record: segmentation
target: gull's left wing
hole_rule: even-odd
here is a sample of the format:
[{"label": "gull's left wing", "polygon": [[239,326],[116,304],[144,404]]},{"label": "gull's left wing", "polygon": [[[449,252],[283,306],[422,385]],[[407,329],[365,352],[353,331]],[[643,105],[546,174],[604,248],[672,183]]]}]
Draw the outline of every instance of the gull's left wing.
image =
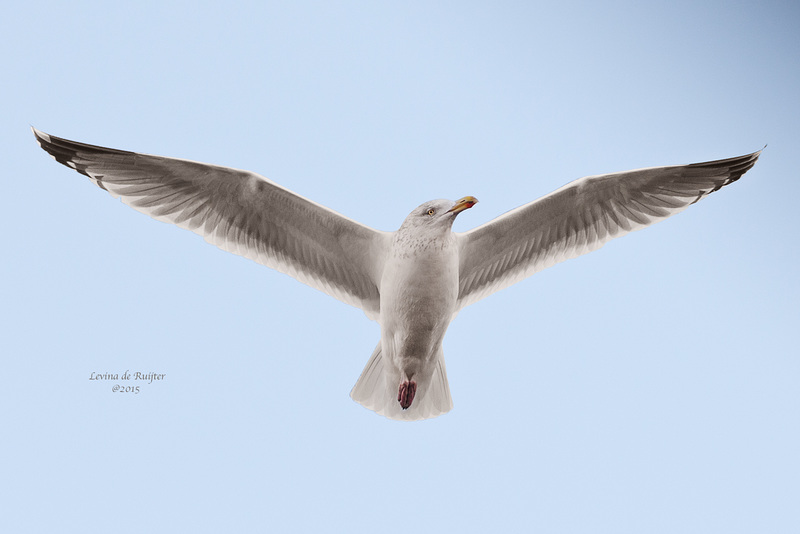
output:
[{"label": "gull's left wing", "polygon": [[379,311],[379,284],[386,250],[389,245],[389,234],[367,227],[303,197],[255,173],[180,159],[149,155],[74,142],[32,129],[40,146],[59,162],[87,176],[97,185],[133,208],[154,218],[191,230],[222,249],[246,257],[291,276],[344,302],[360,308],[371,318],[377,318]]},{"label": "gull's left wing", "polygon": [[610,240],[650,225],[677,213],[711,193],[737,180],[754,165],[760,155],[759,151],[745,156],[689,165],[649,168],[611,174],[587,177],[574,181],[542,198],[513,210],[471,231],[457,234],[460,257],[458,310],[556,263],[596,250]]}]

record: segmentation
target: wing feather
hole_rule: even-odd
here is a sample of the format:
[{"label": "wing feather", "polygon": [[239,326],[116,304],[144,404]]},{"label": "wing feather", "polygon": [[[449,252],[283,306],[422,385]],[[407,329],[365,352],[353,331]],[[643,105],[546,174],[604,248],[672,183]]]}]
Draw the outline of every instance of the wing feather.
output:
[{"label": "wing feather", "polygon": [[344,302],[361,308],[373,319],[379,312],[379,283],[390,234],[369,228],[290,191],[255,173],[185,160],[155,156],[85,144],[56,137],[33,129],[39,145],[59,162],[87,176],[97,185],[135,209],[156,219],[175,224],[203,236],[205,240],[225,250],[245,257],[289,275]]},{"label": "wing feather", "polygon": [[460,256],[459,309],[464,307],[554,264],[595,250],[610,240],[650,225],[677,213],[711,193],[737,180],[755,164],[761,151],[743,156],[689,165],[647,168],[619,173],[586,177],[575,181],[538,200],[515,209],[475,229],[457,235]]}]

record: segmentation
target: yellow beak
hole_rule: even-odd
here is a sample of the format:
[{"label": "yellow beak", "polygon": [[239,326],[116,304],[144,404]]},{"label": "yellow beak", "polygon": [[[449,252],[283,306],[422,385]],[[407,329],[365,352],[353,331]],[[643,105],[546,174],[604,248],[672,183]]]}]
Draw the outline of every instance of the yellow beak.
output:
[{"label": "yellow beak", "polygon": [[460,213],[460,212],[470,208],[475,205],[478,201],[475,197],[471,196],[465,196],[457,201],[452,208],[447,211],[449,212]]}]

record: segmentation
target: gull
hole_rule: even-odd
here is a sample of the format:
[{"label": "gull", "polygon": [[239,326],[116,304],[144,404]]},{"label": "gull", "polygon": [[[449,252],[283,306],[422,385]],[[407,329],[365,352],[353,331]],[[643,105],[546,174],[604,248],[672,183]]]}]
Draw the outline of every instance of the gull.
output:
[{"label": "gull", "polygon": [[451,232],[455,217],[479,202],[474,196],[425,202],[411,212],[396,232],[378,231],[301,196],[256,173],[197,162],[95,146],[52,136],[32,128],[37,141],[55,160],[90,178],[95,184],[134,209],[161,221],[175,224],[203,236],[207,242],[281,272],[364,311],[367,317],[379,323],[382,336],[350,394],[353,400],[387,418],[408,421],[437,417],[453,408],[441,342],[450,323],[462,308],[559,262],[596,250],[612,239],[653,224],[679,212],[739,178],[755,164],[761,151],[738,157],[694,164],[648,168],[581,178],[462,234]]}]

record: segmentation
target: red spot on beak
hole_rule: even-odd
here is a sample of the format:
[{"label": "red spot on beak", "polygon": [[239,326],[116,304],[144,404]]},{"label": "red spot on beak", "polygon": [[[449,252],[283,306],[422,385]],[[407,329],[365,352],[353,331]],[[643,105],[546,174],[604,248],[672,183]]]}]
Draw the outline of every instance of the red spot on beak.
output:
[{"label": "red spot on beak", "polygon": [[474,206],[478,202],[477,198],[471,196],[467,196],[458,200],[454,205],[448,212],[459,213]]}]

